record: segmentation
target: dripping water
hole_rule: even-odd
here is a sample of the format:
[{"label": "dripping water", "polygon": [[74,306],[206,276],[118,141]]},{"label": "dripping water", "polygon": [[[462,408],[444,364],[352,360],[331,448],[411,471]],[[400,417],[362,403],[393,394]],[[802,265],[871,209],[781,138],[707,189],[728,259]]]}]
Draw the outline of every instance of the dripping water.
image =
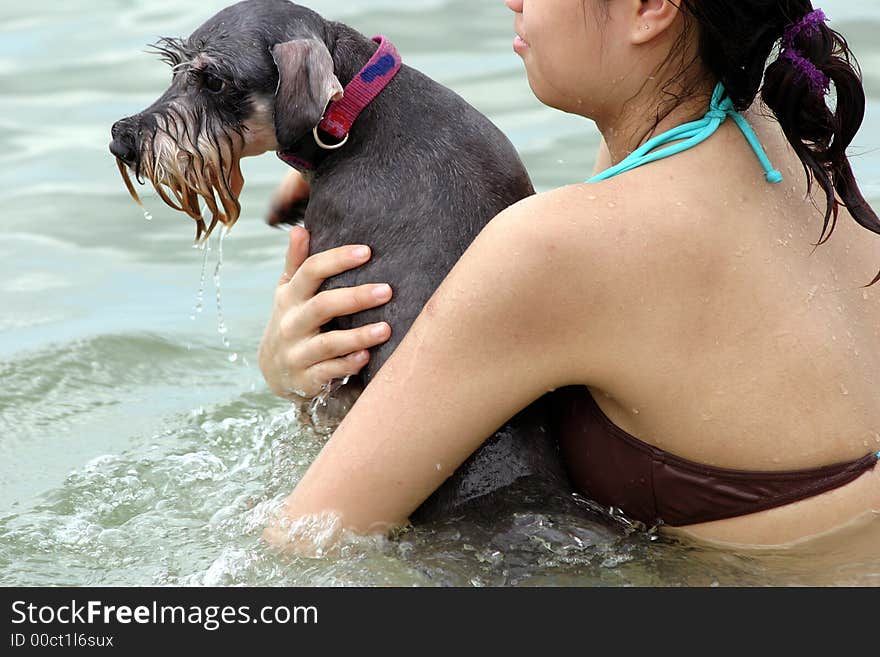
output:
[{"label": "dripping water", "polygon": [[[220,336],[222,344],[228,353],[228,362],[235,363],[239,361],[239,354],[232,350],[230,341],[227,336],[228,330],[224,317],[222,300],[221,279],[221,272],[223,264],[223,244],[229,230],[225,225],[220,227],[217,243],[217,257],[212,276],[215,292],[215,299],[217,314],[217,331]],[[208,254],[212,250],[209,239],[203,239],[193,245],[193,248],[200,249],[204,252],[195,304],[189,319],[194,320],[204,311],[204,299],[207,275]],[[248,366],[247,358],[241,358],[242,364]]]},{"label": "dripping water", "polygon": [[206,241],[199,244],[195,244],[193,248],[201,248],[204,252],[201,270],[199,287],[197,292],[196,303],[193,309],[193,314],[189,315],[191,320],[195,320],[197,315],[201,314],[204,308],[204,292],[205,288],[207,264],[208,254],[210,250],[210,246]]},{"label": "dripping water", "polygon": [[239,357],[237,353],[231,350],[230,342],[227,336],[228,329],[225,323],[222,306],[221,281],[221,273],[223,262],[223,243],[228,233],[227,226],[222,225],[218,239],[217,258],[213,275],[213,281],[215,288],[215,295],[217,314],[217,330],[223,344],[226,349],[229,353],[228,360],[233,363],[237,362]]}]

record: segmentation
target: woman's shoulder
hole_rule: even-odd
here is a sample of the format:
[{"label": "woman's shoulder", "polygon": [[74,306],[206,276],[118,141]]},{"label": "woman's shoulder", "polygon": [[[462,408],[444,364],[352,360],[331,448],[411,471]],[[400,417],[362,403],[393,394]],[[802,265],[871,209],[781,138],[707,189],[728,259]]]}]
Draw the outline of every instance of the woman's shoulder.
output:
[{"label": "woman's shoulder", "polygon": [[530,234],[534,243],[557,254],[556,264],[568,263],[587,280],[609,285],[624,283],[622,273],[632,269],[658,276],[665,272],[681,274],[702,271],[701,265],[713,266],[711,235],[700,229],[700,221],[707,211],[699,209],[705,199],[693,195],[687,187],[676,186],[675,194],[670,194],[671,183],[664,185],[646,168],[600,182],[573,184],[539,193],[515,204],[506,211],[506,219],[519,230]]}]

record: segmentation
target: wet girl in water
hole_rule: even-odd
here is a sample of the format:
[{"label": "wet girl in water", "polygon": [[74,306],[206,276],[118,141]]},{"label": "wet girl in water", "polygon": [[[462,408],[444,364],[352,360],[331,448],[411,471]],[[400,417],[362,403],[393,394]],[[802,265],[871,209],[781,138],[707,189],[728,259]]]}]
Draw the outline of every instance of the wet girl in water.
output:
[{"label": "wet girl in water", "polygon": [[[505,0],[514,15],[514,49],[523,61],[532,91],[547,105],[594,120],[603,137],[590,180],[526,198],[495,217],[462,256],[386,364],[360,397],[284,504],[282,514],[289,521],[330,513],[340,528],[378,534],[400,525],[499,425],[549,390],[556,390],[560,448],[572,481],[582,494],[634,518],[708,540],[755,545],[787,544],[867,520],[880,511],[880,349],[880,292],[873,286],[880,263],[880,221],[861,195],[845,153],[863,119],[865,94],[843,38],[828,26],[825,15],[804,0]],[[394,327],[382,323],[316,339],[324,319],[384,304],[393,292],[381,285],[315,294],[324,279],[368,261],[369,253],[351,245],[308,256],[308,233],[292,230],[286,266],[260,350],[260,365],[271,388],[281,395],[294,388],[313,396],[327,380],[357,372]],[[282,204],[301,195],[300,181],[291,177],[278,192]],[[287,541],[282,522],[265,533],[271,541]]]}]

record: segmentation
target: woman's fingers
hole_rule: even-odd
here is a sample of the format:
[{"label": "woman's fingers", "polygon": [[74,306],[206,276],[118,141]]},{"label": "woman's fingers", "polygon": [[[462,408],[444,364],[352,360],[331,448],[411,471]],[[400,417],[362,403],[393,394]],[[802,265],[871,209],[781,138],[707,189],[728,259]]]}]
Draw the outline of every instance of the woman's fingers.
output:
[{"label": "woman's fingers", "polygon": [[361,350],[343,357],[323,361],[314,365],[306,370],[306,374],[318,390],[317,394],[324,385],[334,379],[338,379],[357,374],[369,361],[370,355],[368,350]]},{"label": "woman's fingers", "polygon": [[370,258],[371,253],[369,247],[361,245],[339,247],[314,254],[308,257],[297,270],[291,279],[290,284],[297,298],[304,301],[314,296],[320,286],[326,279],[363,264]]},{"label": "woman's fingers", "polygon": [[300,321],[311,327],[321,327],[333,318],[349,315],[387,303],[391,299],[392,290],[388,284],[366,284],[354,287],[326,290],[312,297],[302,306]]},{"label": "woman's fingers", "polygon": [[[279,315],[278,326],[282,336],[287,340],[296,341],[318,333],[323,326],[333,319],[383,305],[391,299],[393,292],[388,284],[365,284],[359,286],[326,290],[299,303],[289,306],[290,310],[286,311]],[[285,296],[276,296],[276,304],[291,303]]]},{"label": "woman's fingers", "polygon": [[310,398],[319,394],[323,386],[334,379],[357,374],[370,360],[369,348],[387,341],[391,334],[390,326],[385,322],[344,331],[336,331],[319,334],[306,341],[303,345],[289,352],[289,360],[278,368],[290,373],[299,373],[289,379],[285,388],[289,391],[294,391],[298,396]]},{"label": "woman's fingers", "polygon": [[[317,334],[305,342],[302,346],[298,359],[309,367],[319,365],[324,361],[329,361],[347,355],[355,354],[387,341],[391,335],[391,328],[386,322],[380,322],[356,328],[342,331],[331,331]],[[352,362],[360,362],[360,357],[354,356]],[[360,366],[366,363],[368,359],[364,359]]]}]

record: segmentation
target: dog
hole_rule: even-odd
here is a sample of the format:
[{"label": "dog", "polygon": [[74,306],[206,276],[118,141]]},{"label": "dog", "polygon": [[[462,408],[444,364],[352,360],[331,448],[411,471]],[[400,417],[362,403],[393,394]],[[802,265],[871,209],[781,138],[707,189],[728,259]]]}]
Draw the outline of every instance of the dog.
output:
[{"label": "dog", "polygon": [[[394,299],[384,306],[337,319],[323,329],[347,329],[383,319],[395,329],[390,340],[372,350],[371,358],[360,374],[360,385],[366,385],[388,358],[437,287],[484,225],[504,208],[535,192],[515,148],[497,127],[455,93],[401,62],[396,50],[383,37],[372,40],[342,23],[326,20],[312,10],[286,0],[246,0],[219,11],[186,39],[163,38],[153,47],[174,70],[171,85],[148,109],[113,124],[111,148],[130,193],[139,201],[129,176],[150,180],[163,201],[196,220],[196,240],[206,239],[218,222],[230,228],[241,213],[238,197],[244,183],[239,159],[272,151],[303,173],[311,188],[303,216],[293,212],[281,221],[303,220],[310,232],[313,253],[351,242],[371,245],[373,256],[367,264],[326,281],[323,289],[387,280],[395,291]],[[550,498],[567,498],[571,490],[551,431],[545,395],[515,416],[486,441],[410,518],[416,523],[447,517],[475,504],[492,509],[494,493],[522,482]],[[212,214],[208,225],[201,216],[200,200]]]}]

